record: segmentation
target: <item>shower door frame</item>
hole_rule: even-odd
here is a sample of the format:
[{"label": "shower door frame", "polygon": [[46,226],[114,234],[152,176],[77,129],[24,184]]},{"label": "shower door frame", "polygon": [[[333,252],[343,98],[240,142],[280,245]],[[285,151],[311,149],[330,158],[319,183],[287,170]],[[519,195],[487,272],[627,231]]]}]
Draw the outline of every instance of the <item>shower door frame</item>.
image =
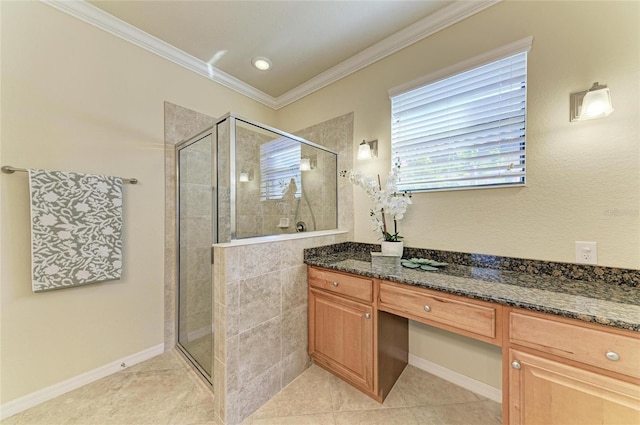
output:
[{"label": "shower door frame", "polygon": [[[313,142],[306,139],[264,124],[244,118],[244,117],[231,113],[227,113],[217,120],[213,127],[215,127],[229,118],[229,132],[230,144],[229,148],[230,156],[229,160],[230,174],[229,186],[230,192],[230,240],[237,240],[236,203],[235,203],[237,183],[236,180],[236,125],[237,121],[271,132],[290,139],[299,143],[333,154],[336,162],[336,172],[337,170],[337,163],[338,153],[326,147]],[[337,202],[338,192],[336,186],[336,208],[335,215],[336,229],[338,224],[338,217]],[[259,237],[269,237],[275,235],[265,235]]]},{"label": "shower door frame", "polygon": [[[174,151],[176,179],[176,187],[175,206],[176,216],[175,220],[176,248],[176,269],[175,273],[176,283],[176,295],[175,299],[176,307],[175,327],[176,331],[176,346],[180,352],[184,355],[192,366],[209,386],[213,389],[213,380],[214,382],[213,370],[215,342],[214,323],[214,312],[215,304],[213,300],[214,280],[213,269],[211,273],[212,298],[211,303],[211,326],[212,336],[211,359],[211,374],[207,373],[197,361],[180,342],[180,273],[181,275],[180,247],[180,151],[210,135],[212,139],[211,154],[212,215],[216,216],[215,220],[212,219],[212,227],[211,244],[217,243],[218,233],[217,207],[218,203],[217,183],[218,179],[217,172],[217,147],[218,141],[215,129],[217,123],[197,134],[175,145]],[[211,267],[213,260],[213,248],[211,245],[211,262]]]}]

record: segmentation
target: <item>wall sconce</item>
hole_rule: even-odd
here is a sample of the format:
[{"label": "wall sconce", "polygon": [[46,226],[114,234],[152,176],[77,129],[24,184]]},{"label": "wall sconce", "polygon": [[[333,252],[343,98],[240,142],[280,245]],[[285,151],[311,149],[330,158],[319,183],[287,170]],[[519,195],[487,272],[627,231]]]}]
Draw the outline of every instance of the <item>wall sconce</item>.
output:
[{"label": "wall sconce", "polygon": [[316,168],[317,166],[317,162],[314,156],[310,157],[302,157],[300,161],[300,170],[303,171],[309,171]]},{"label": "wall sconce", "polygon": [[248,171],[241,171],[239,177],[239,182],[246,182],[253,181],[253,170],[251,169]]},{"label": "wall sconce", "polygon": [[377,158],[378,154],[378,140],[368,141],[363,140],[358,149],[357,160],[364,160],[372,158]]},{"label": "wall sconce", "polygon": [[589,90],[570,94],[570,121],[582,121],[596,118],[605,117],[611,114],[614,110],[612,106],[610,92],[608,87],[595,82]]}]

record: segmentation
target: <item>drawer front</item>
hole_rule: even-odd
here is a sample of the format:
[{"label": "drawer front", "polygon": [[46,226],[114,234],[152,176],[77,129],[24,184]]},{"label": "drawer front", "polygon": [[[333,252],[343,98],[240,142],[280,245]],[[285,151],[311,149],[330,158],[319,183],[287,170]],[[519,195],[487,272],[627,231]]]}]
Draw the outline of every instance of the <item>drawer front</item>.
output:
[{"label": "drawer front", "polygon": [[519,312],[510,312],[510,342],[535,349],[569,359],[633,377],[640,378],[640,337],[622,335],[605,329],[600,330],[571,323],[526,314]]},{"label": "drawer front", "polygon": [[311,287],[322,289],[329,292],[350,297],[359,300],[369,302],[373,302],[373,284],[371,279],[320,269],[310,267],[308,270],[308,282]]},{"label": "drawer front", "polygon": [[488,305],[481,305],[466,301],[452,296],[440,295],[436,292],[422,289],[404,288],[383,281],[380,286],[380,308],[402,315],[406,314],[415,319],[436,326],[440,324],[489,338],[496,338],[496,308]]}]

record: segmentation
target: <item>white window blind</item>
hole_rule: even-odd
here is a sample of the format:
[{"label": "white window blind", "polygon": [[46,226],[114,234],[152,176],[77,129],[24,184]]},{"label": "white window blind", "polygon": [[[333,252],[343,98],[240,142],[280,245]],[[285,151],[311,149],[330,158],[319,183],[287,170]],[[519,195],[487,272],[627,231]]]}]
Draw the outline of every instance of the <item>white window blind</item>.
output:
[{"label": "white window blind", "polygon": [[260,146],[261,189],[261,201],[282,199],[283,194],[287,190],[292,178],[296,186],[295,196],[299,198],[301,193],[300,165],[301,153],[301,148],[300,143],[294,141],[286,138],[281,138],[265,143]]},{"label": "white window blind", "polygon": [[511,185],[521,185],[525,183],[525,153],[527,53],[522,52],[428,84],[406,92],[391,96],[392,110],[392,144],[393,160],[399,159],[401,165],[397,189],[415,191],[469,188]]}]

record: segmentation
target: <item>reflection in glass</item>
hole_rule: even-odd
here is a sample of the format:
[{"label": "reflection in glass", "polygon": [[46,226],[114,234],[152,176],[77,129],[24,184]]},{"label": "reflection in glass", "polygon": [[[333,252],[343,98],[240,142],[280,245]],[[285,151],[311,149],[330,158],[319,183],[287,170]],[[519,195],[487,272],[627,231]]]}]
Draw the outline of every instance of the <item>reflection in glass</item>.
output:
[{"label": "reflection in glass", "polygon": [[[236,118],[230,117],[224,123],[232,126],[235,130],[224,134],[235,134],[235,141],[229,140],[234,152],[235,186],[232,182],[230,199],[229,214],[233,215],[230,238],[234,239],[319,230],[328,230],[337,228],[337,158],[336,154],[303,139]],[[251,170],[253,179],[245,178],[247,170]]]}]

